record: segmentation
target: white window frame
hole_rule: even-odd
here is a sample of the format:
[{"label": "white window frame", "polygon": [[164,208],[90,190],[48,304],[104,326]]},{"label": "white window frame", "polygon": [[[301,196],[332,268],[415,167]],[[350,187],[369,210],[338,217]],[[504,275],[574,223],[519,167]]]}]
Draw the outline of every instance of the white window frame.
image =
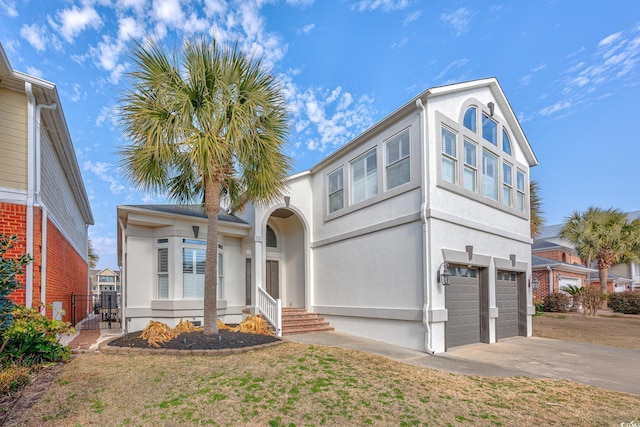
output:
[{"label": "white window frame", "polygon": [[[156,280],[155,295],[156,299],[161,300],[169,299],[169,267],[170,261],[168,239],[157,239],[156,256]],[[161,250],[166,254],[166,260],[165,271],[162,271],[161,258]],[[164,284],[160,282],[164,280]],[[161,285],[165,289],[161,289]]]},{"label": "white window frame", "polygon": [[[407,129],[389,139],[384,143],[385,151],[385,164],[386,186],[386,190],[390,190],[410,182],[411,180],[411,163],[410,158],[411,146],[410,131]],[[407,175],[401,177],[400,182],[390,185],[389,170],[400,169],[406,164],[407,170]],[[395,144],[397,144],[398,159],[392,159],[391,153],[391,147]]]},{"label": "white window frame", "polygon": [[[350,169],[351,203],[356,204],[362,202],[375,196],[378,194],[378,186],[377,147],[373,148],[350,162]],[[360,162],[363,162],[363,177],[356,180],[355,174]],[[364,186],[364,192],[362,197],[356,199],[357,194],[356,187],[361,184]],[[374,169],[368,171],[369,163],[369,159],[373,157],[373,161]]]},{"label": "white window frame", "polygon": [[[474,142],[468,138],[464,138],[464,151],[463,149],[464,155],[463,186],[467,191],[477,192],[477,169],[478,145]],[[467,156],[467,146],[473,146],[473,157]],[[473,159],[473,164],[468,161]],[[468,177],[472,178],[470,182],[468,179]],[[468,184],[472,184],[470,189]]]},{"label": "white window frame", "polygon": [[[483,149],[482,158],[482,195],[494,201],[499,201],[499,175],[498,170],[500,163],[500,157],[486,149]],[[486,159],[493,159],[493,174],[489,174],[488,171],[490,163]],[[494,189],[491,195],[489,192],[490,189]]]},{"label": "white window frame", "polygon": [[[526,173],[520,169],[516,169],[516,187],[517,185],[516,192],[516,209],[522,212],[526,212]],[[519,179],[520,176],[522,176],[522,180]],[[522,182],[522,186],[520,186],[520,182]]]},{"label": "white window frame", "polygon": [[[458,133],[443,124],[441,127],[441,179],[446,182],[453,184],[458,184],[457,174],[458,176],[457,167],[457,155]],[[454,143],[450,146],[454,149],[450,152],[447,151],[445,143],[445,131],[453,135]],[[452,180],[450,180],[445,178],[445,170],[449,170],[444,166],[448,164],[453,172]]]},{"label": "white window frame", "polygon": [[[181,263],[182,285],[182,300],[196,300],[204,298],[204,280],[206,269],[206,241],[191,239],[183,239],[183,243],[181,249]],[[193,271],[190,273],[185,272],[185,250],[189,250],[193,251],[191,260],[192,262]],[[187,278],[188,274],[193,276],[192,290],[188,293],[186,288]],[[202,251],[202,262],[203,268],[202,273],[198,273],[198,251]]]},{"label": "white window frame", "polygon": [[[514,166],[508,162],[503,161],[502,166],[502,203],[506,206],[512,207],[513,202],[513,174]],[[509,169],[508,174],[506,169],[507,167]]]},{"label": "white window frame", "polygon": [[[328,202],[328,214],[339,211],[345,207],[344,196],[345,191],[344,186],[344,169],[342,165],[340,167],[327,175]],[[332,209],[332,201],[334,197],[338,196],[339,194],[340,200],[340,207],[336,207],[335,209]],[[340,177],[339,181],[333,189],[332,177]]]}]

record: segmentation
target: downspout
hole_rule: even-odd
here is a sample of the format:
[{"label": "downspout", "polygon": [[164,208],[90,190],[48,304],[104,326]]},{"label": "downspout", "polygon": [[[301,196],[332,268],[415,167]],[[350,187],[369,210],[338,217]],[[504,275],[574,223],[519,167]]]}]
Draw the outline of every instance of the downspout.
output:
[{"label": "downspout", "polygon": [[[34,241],[34,219],[33,208],[34,204],[35,168],[36,157],[34,149],[36,144],[35,139],[35,127],[36,101],[32,91],[32,87],[30,82],[25,82],[25,93],[27,97],[28,116],[27,129],[27,185],[26,218],[26,253],[33,256]],[[33,262],[26,265],[25,307],[32,308],[33,292]]]},{"label": "downspout", "polygon": [[431,322],[429,318],[429,314],[431,310],[431,289],[430,278],[431,274],[430,249],[430,239],[427,237],[430,229],[430,218],[427,213],[430,208],[430,192],[427,153],[427,140],[426,109],[419,97],[416,101],[416,107],[420,109],[421,129],[422,138],[420,142],[421,157],[422,191],[421,211],[422,231],[422,238],[424,262],[423,273],[424,298],[423,311],[423,322],[427,331],[427,338],[425,341],[425,348],[427,352],[432,355],[435,353],[432,349],[432,337]]},{"label": "downspout", "polygon": [[54,103],[50,104],[42,104],[36,106],[36,120],[35,167],[36,178],[35,193],[35,204],[41,207],[42,213],[41,240],[41,314],[46,316],[46,282],[47,260],[47,228],[48,214],[46,206],[41,202],[41,173],[42,169],[41,148],[41,135],[42,131],[41,120],[41,109],[55,110],[58,106]]},{"label": "downspout", "polygon": [[553,293],[554,292],[553,275],[552,268],[549,266],[546,267],[546,268],[549,274],[549,293]]},{"label": "downspout", "polygon": [[121,296],[121,308],[122,312],[121,317],[121,328],[123,331],[130,332],[130,326],[129,321],[131,320],[127,318],[127,282],[126,278],[127,274],[127,247],[125,238],[126,234],[125,228],[122,219],[118,216],[118,222],[121,235],[121,244],[120,251],[121,249],[120,260],[120,274]]}]

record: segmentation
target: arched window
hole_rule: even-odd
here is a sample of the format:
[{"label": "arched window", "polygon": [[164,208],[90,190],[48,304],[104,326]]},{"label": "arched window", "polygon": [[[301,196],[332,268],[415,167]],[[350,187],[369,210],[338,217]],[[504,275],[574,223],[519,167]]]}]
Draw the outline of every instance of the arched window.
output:
[{"label": "arched window", "polygon": [[475,133],[476,131],[476,117],[477,111],[476,107],[471,106],[467,109],[464,116],[463,123],[464,126],[471,131]]},{"label": "arched window", "polygon": [[267,225],[266,228],[266,246],[269,248],[277,248],[277,237],[275,232],[274,231],[271,226]]},{"label": "arched window", "polygon": [[505,153],[509,155],[513,155],[512,154],[511,144],[507,133],[503,128],[502,135],[502,148]]}]

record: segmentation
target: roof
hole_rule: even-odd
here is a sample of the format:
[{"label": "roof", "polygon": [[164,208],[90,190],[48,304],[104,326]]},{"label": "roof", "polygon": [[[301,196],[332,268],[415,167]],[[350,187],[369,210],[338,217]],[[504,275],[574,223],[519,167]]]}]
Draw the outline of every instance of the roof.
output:
[{"label": "roof", "polygon": [[[536,238],[540,240],[548,239],[560,236],[560,232],[564,224],[554,224],[552,225],[548,225],[541,228],[540,232]],[[624,213],[627,217],[628,221],[632,221],[636,219],[640,219],[640,210],[635,211]]]},{"label": "roof", "polygon": [[77,160],[57,89],[55,84],[47,81],[12,69],[1,43],[0,43],[0,84],[4,87],[18,91],[26,92],[27,85],[31,88],[37,104],[56,104],[55,110],[43,110],[41,117],[52,138],[52,143],[68,176],[73,194],[84,220],[85,224],[95,224],[87,194]]},{"label": "roof", "polygon": [[532,269],[540,269],[549,267],[553,269],[582,273],[586,274],[596,272],[596,275],[598,270],[588,268],[582,265],[576,264],[572,264],[564,263],[560,261],[553,259],[532,255]]},{"label": "roof", "polygon": [[346,151],[351,149],[354,145],[385,127],[390,122],[410,111],[415,111],[419,100],[426,105],[428,99],[457,92],[485,87],[489,88],[498,105],[505,114],[505,118],[516,138],[530,166],[538,165],[538,161],[515,114],[495,77],[491,77],[448,85],[433,87],[422,92],[343,146],[322,160],[309,170],[313,171],[326,165]]},{"label": "roof", "polygon": [[[208,216],[201,205],[197,204],[154,204],[148,205],[122,205],[121,207],[127,208],[128,207],[153,211],[202,218],[208,218]],[[221,212],[218,215],[218,220],[226,222],[249,225],[249,223],[231,214]]]},{"label": "roof", "polygon": [[[619,283],[632,283],[633,281],[632,279],[626,278],[625,277],[610,273],[608,273],[607,277],[607,281],[611,281]],[[598,281],[599,283],[599,272],[597,271],[594,273],[590,273],[589,278],[592,281]]]},{"label": "roof", "polygon": [[538,252],[556,249],[562,250],[574,254],[576,253],[575,249],[570,246],[563,245],[553,241],[536,239],[533,243],[531,249]]}]

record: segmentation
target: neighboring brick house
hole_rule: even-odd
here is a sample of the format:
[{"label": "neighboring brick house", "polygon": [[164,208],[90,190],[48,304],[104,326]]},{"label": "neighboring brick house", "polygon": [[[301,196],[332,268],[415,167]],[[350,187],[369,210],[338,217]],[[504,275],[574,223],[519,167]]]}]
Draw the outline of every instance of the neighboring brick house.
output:
[{"label": "neighboring brick house", "polygon": [[43,313],[52,316],[51,303],[60,302],[62,319],[69,320],[70,293],[88,294],[88,226],[94,223],[93,217],[56,87],[53,83],[13,70],[0,44],[0,153],[0,234],[18,236],[19,242],[7,256],[14,257],[28,252],[34,259],[19,278],[22,287],[10,296],[16,303],[32,307],[43,304]]},{"label": "neighboring brick house", "polygon": [[[572,244],[560,236],[561,224],[543,227],[540,233],[532,246],[532,275],[531,280],[534,298],[542,298],[552,292],[556,292],[569,285],[580,286],[600,283],[598,270],[596,266],[596,259],[592,260],[590,268],[584,265]],[[607,281],[607,293],[622,292],[634,289],[640,289],[640,266],[636,263],[615,265],[610,268]],[[626,213],[630,221],[640,217],[640,211]]]}]

